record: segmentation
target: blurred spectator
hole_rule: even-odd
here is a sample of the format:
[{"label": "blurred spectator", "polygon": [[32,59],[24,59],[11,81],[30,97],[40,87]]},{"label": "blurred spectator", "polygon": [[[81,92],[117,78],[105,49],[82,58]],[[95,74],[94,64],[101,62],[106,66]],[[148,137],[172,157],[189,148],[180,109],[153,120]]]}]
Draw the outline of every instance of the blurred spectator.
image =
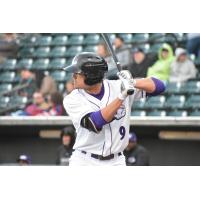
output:
[{"label": "blurred spectator", "polygon": [[195,54],[196,57],[200,57],[200,33],[188,33],[187,36],[187,41],[186,45],[188,53],[191,54]]},{"label": "blurred spectator", "polygon": [[124,44],[124,40],[121,36],[117,35],[114,41],[114,45],[117,58],[118,58],[120,63],[121,63],[122,67],[128,67],[133,61],[130,48],[126,45]]},{"label": "blurred spectator", "polygon": [[170,66],[174,59],[172,47],[168,44],[164,43],[160,49],[159,50],[158,55],[158,59],[152,67],[148,68],[147,75],[149,77],[155,77],[163,81],[167,82],[169,79],[170,70]]},{"label": "blurred spectator", "polygon": [[49,75],[48,74],[48,73],[41,71],[35,71],[35,75],[37,90],[38,88],[40,92],[45,96],[50,95],[48,94],[52,94],[56,92],[57,92],[57,85],[55,80]]},{"label": "blurred spectator", "polygon": [[63,99],[62,94],[59,93],[59,92],[55,92],[51,94],[48,99],[48,103],[49,107],[48,111],[43,111],[45,112],[41,113],[41,115],[50,116],[61,116],[63,114],[63,110],[64,110],[62,105],[63,103]]},{"label": "blurred spectator", "polygon": [[170,78],[170,82],[183,82],[196,77],[197,71],[195,67],[195,66],[192,61],[188,58],[186,50],[182,48],[177,48],[175,52],[176,59],[175,57],[175,59],[171,65]]},{"label": "blurred spectator", "polygon": [[66,127],[62,130],[61,135],[62,144],[58,147],[57,152],[56,164],[59,165],[69,165],[69,159],[71,155],[73,150],[72,149],[73,146],[75,141],[75,131],[73,127],[71,126],[67,127]]},{"label": "blurred spectator", "polygon": [[97,54],[105,59],[108,65],[108,68],[109,70],[115,68],[115,64],[112,57],[111,58],[109,51],[108,53],[107,45],[106,47],[105,43],[100,43],[97,47]]},{"label": "blurred spectator", "polygon": [[18,48],[18,46],[16,42],[16,34],[12,33],[4,33],[6,34],[1,34],[0,39],[0,63],[4,61],[5,58],[13,58],[17,56]]},{"label": "blurred spectator", "polygon": [[65,87],[64,95],[62,96],[67,96],[65,95],[69,94],[73,91],[74,87],[74,85],[73,80],[70,80],[66,82]]},{"label": "blurred spectator", "polygon": [[147,150],[141,145],[137,144],[137,138],[136,134],[132,132],[132,133],[129,134],[129,143],[127,147],[124,152],[124,153],[126,160],[126,165],[129,166],[148,166],[149,164],[149,156]]},{"label": "blurred spectator", "polygon": [[19,155],[18,159],[17,157],[17,162],[20,166],[24,166],[29,165],[31,164],[31,160],[30,156],[22,154],[23,155]]},{"label": "blurred spectator", "polygon": [[148,68],[153,65],[153,64],[156,60],[157,57],[155,55],[149,54],[145,54],[143,50],[144,49],[138,48],[134,48],[133,51],[133,61],[134,61],[132,65],[131,65],[127,68],[131,73],[133,77],[137,77],[143,78],[141,77],[146,77]]},{"label": "blurred spectator", "polygon": [[48,112],[49,106],[45,101],[45,99],[41,92],[35,92],[33,96],[33,104],[29,105],[25,110],[24,115],[32,116],[36,116],[41,115],[46,111]]}]

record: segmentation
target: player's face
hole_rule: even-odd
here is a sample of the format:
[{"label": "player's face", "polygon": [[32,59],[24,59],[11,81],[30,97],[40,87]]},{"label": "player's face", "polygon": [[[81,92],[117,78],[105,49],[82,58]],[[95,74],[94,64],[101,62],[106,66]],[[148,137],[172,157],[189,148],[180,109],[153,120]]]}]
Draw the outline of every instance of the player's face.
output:
[{"label": "player's face", "polygon": [[86,84],[84,83],[85,77],[83,74],[79,73],[75,73],[73,74],[74,88],[79,89],[85,89],[86,88]]}]

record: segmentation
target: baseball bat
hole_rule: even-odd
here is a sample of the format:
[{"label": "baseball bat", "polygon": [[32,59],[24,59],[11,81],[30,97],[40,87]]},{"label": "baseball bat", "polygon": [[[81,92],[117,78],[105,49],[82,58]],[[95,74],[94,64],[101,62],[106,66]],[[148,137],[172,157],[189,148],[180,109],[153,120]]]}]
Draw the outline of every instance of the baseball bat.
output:
[{"label": "baseball bat", "polygon": [[[101,33],[101,35],[105,42],[111,55],[112,56],[115,63],[119,72],[122,70],[122,67],[115,53],[112,45],[107,34],[105,33]],[[129,95],[132,95],[134,92],[135,91],[131,89],[127,91],[128,96]]]}]

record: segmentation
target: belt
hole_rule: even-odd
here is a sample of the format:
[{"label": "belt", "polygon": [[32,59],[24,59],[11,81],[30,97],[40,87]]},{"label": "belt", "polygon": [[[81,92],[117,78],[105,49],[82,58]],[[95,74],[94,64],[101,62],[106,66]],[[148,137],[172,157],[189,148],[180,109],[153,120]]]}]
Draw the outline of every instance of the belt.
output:
[{"label": "belt", "polygon": [[[90,153],[91,157],[99,160],[110,160],[114,158],[114,154],[110,154],[110,155],[104,157],[104,156],[91,153],[91,155]],[[85,151],[81,151],[81,153],[86,154],[88,153]],[[120,156],[123,154],[120,152],[116,155]]]}]

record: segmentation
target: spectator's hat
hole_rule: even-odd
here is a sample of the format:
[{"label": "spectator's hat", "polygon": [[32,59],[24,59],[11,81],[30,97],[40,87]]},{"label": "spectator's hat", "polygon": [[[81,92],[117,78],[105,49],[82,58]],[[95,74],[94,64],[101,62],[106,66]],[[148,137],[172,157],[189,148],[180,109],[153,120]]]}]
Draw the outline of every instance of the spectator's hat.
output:
[{"label": "spectator's hat", "polygon": [[64,136],[73,136],[75,133],[75,131],[73,127],[71,126],[67,127],[66,127],[62,129],[61,134],[61,138]]},{"label": "spectator's hat", "polygon": [[185,49],[181,48],[177,48],[175,51],[175,55],[178,59],[179,56],[184,54],[185,56],[187,53],[187,51]]},{"label": "spectator's hat", "polygon": [[17,159],[17,163],[18,162],[22,161],[28,163],[26,164],[31,164],[31,160],[30,156],[24,154],[20,155]]},{"label": "spectator's hat", "polygon": [[129,135],[129,142],[137,142],[137,137],[135,133],[134,132],[130,132]]},{"label": "spectator's hat", "polygon": [[145,51],[141,48],[137,47],[138,48],[133,48],[132,51],[133,54],[139,52],[145,53],[143,52]]}]

